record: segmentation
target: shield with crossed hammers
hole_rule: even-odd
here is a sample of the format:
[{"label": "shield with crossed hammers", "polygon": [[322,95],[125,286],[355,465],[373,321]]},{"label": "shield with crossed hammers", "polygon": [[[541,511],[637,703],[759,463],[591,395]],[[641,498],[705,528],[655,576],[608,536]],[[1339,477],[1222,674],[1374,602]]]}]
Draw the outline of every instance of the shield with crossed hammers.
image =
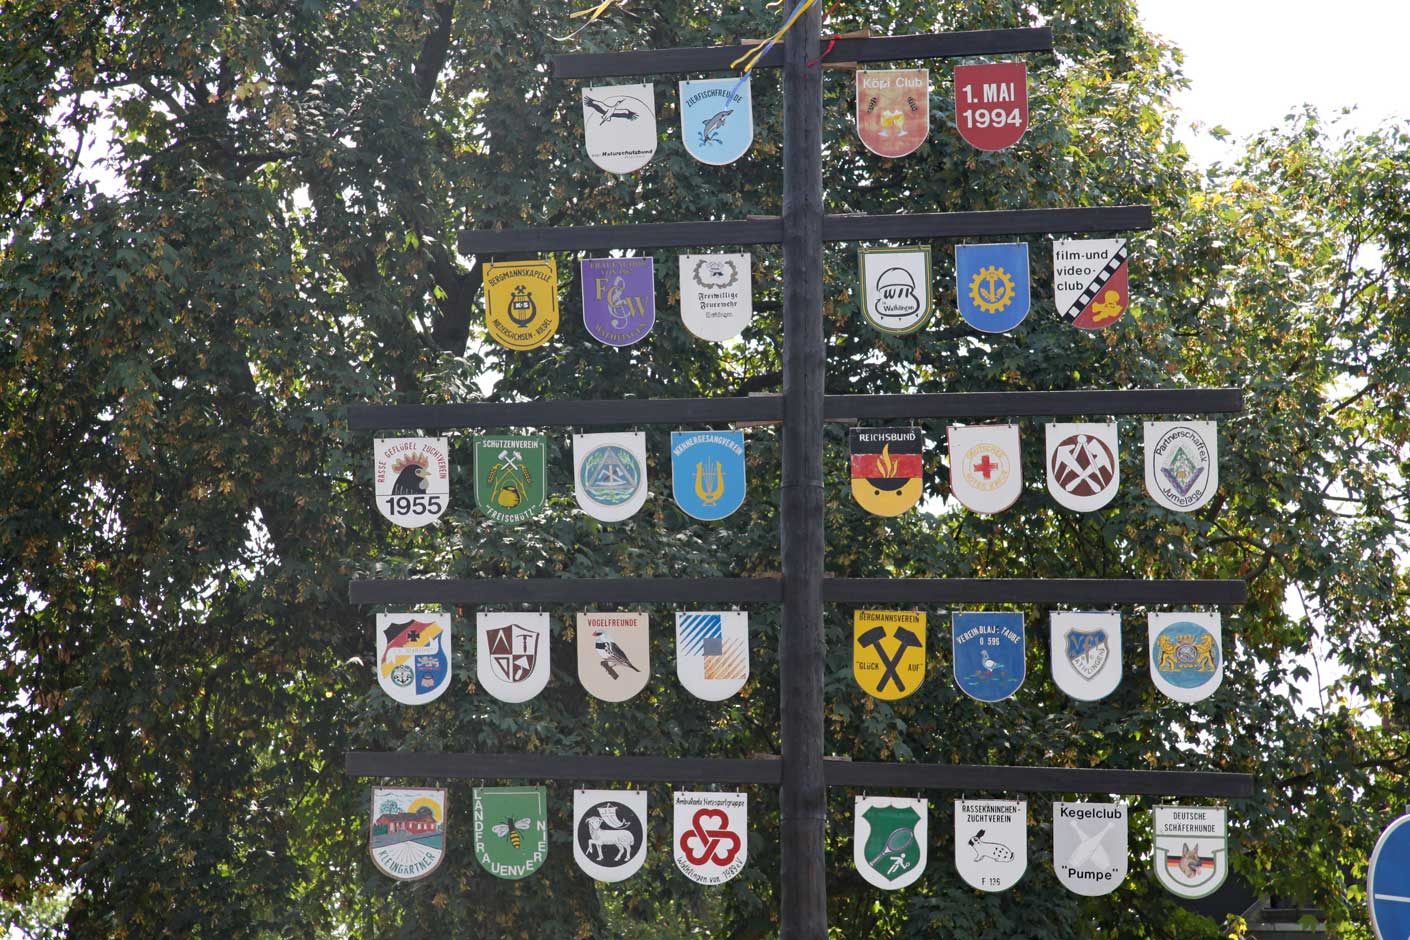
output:
[{"label": "shield with crossed hammers", "polygon": [[854,620],[853,674],[862,689],[875,697],[888,700],[900,699],[913,693],[924,679],[926,621],[924,612],[906,611],[856,611]]}]

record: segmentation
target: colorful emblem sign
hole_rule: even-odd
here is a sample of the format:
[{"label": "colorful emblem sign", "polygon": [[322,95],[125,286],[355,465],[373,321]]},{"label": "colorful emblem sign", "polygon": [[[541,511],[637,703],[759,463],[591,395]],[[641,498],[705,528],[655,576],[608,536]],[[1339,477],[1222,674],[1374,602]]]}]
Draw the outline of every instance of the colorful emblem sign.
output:
[{"label": "colorful emblem sign", "polygon": [[546,790],[542,787],[478,787],[473,790],[475,856],[480,865],[491,874],[502,879],[516,880],[529,876],[539,869],[547,857],[549,845],[547,819]]},{"label": "colorful emblem sign", "polygon": [[513,613],[493,612],[477,612],[477,678],[480,686],[500,701],[515,703],[527,701],[538,695],[546,686],[550,673],[549,645],[551,636],[549,615],[544,612]]},{"label": "colorful emblem sign", "polygon": [[397,880],[410,881],[426,877],[437,869],[444,857],[447,814],[447,797],[445,789],[425,788],[381,788],[373,787],[371,801],[369,851],[375,866],[385,874]]},{"label": "colorful emblem sign", "polygon": [[1103,423],[1049,423],[1045,426],[1046,442],[1045,464],[1048,490],[1055,500],[1066,508],[1081,512],[1097,510],[1107,505],[1115,496],[1119,488],[1118,427],[1115,422]]},{"label": "colorful emblem sign", "polygon": [[955,865],[964,880],[974,888],[989,892],[1000,892],[1008,889],[1020,880],[1026,868],[1027,801],[981,800],[955,800],[954,822],[955,828]]},{"label": "colorful emblem sign", "polygon": [[645,859],[647,843],[647,792],[642,790],[576,790],[574,794],[574,858],[583,871],[598,881],[617,882],[628,878],[640,869]]},{"label": "colorful emblem sign", "polygon": [[543,346],[557,331],[560,321],[558,298],[556,260],[484,263],[483,287],[486,300],[486,320],[488,333],[495,342],[508,349],[522,351]]},{"label": "colorful emblem sign", "polygon": [[649,619],[646,613],[578,613],[576,620],[576,640],[579,678],[585,689],[597,698],[611,702],[626,701],[642,691],[650,677]]},{"label": "colorful emblem sign", "polygon": [[1059,881],[1074,894],[1091,897],[1111,894],[1124,880],[1128,871],[1128,819],[1126,806],[1118,803],[1053,802],[1053,866]]},{"label": "colorful emblem sign", "polygon": [[480,510],[493,521],[505,525],[515,525],[532,518],[544,506],[547,439],[541,436],[501,436],[476,436],[474,443],[475,498]]},{"label": "colorful emblem sign", "polygon": [[625,520],[636,513],[644,503],[648,492],[645,435],[641,432],[575,434],[573,438],[575,495],[580,508],[589,515],[600,520],[612,522]]},{"label": "colorful emblem sign", "polygon": [[743,611],[716,611],[712,612],[681,612],[676,614],[676,639],[677,675],[682,685],[695,697],[708,701],[720,701],[735,695],[748,680],[750,668],[748,613]]},{"label": "colorful emblem sign", "polygon": [[882,157],[893,158],[905,156],[915,151],[928,136],[929,71],[925,69],[904,70],[858,70],[856,74],[857,107],[856,118],[859,137],[868,149]]},{"label": "colorful emblem sign", "polygon": [[920,428],[915,427],[897,428],[854,428],[849,432],[851,489],[858,504],[871,513],[882,516],[896,516],[913,507],[922,495],[923,484],[922,439]]},{"label": "colorful emblem sign", "polygon": [[589,333],[605,345],[624,347],[638,342],[650,332],[655,320],[655,294],[653,260],[648,257],[585,259],[580,262],[584,323]]},{"label": "colorful emblem sign", "polygon": [[988,151],[1002,150],[1018,142],[1026,131],[1029,117],[1026,63],[1020,61],[956,66],[954,72],[957,128],[964,139],[977,149]]},{"label": "colorful emblem sign", "polygon": [[1206,807],[1158,805],[1152,808],[1154,845],[1153,864],[1157,880],[1171,893],[1181,898],[1192,899],[1206,897],[1223,885],[1228,873],[1227,819],[1225,807]]},{"label": "colorful emblem sign", "polygon": [[749,253],[700,255],[683,254],[679,256],[682,321],[692,334],[707,341],[724,342],[738,336],[749,324],[752,318],[752,288],[751,257]]},{"label": "colorful emblem sign", "polygon": [[853,674],[859,686],[870,695],[885,700],[901,699],[915,692],[924,680],[926,655],[926,613],[916,611],[891,611],[858,610],[854,614]]},{"label": "colorful emblem sign", "polygon": [[1156,687],[1173,700],[1184,703],[1198,702],[1210,696],[1222,682],[1224,661],[1221,616],[1217,613],[1179,612],[1175,613],[1150,613],[1148,622],[1151,676]]},{"label": "colorful emblem sign", "polygon": [[1059,315],[1074,326],[1086,330],[1100,329],[1118,321],[1130,307],[1128,262],[1129,250],[1124,239],[1059,239],[1054,241],[1053,256],[1055,303]]},{"label": "colorful emblem sign", "polygon": [[1145,454],[1145,475],[1147,492],[1156,503],[1172,510],[1190,512],[1207,504],[1218,488],[1217,425],[1214,421],[1187,421],[1183,422],[1146,422],[1144,426]]},{"label": "colorful emblem sign", "polygon": [[743,869],[748,857],[747,798],[746,793],[710,792],[693,792],[676,790],[674,794],[673,856],[678,869],[691,880],[704,885],[719,885],[731,880]]},{"label": "colorful emblem sign", "polygon": [[732,163],[749,151],[753,138],[751,79],[746,75],[742,82],[736,77],[679,82],[682,139],[689,154],[702,163],[719,166]]},{"label": "colorful emblem sign", "polygon": [[859,249],[861,280],[861,304],[864,317],[877,329],[887,333],[906,334],[918,330],[929,321],[933,307],[931,295],[931,255],[929,246],[898,249]]},{"label": "colorful emblem sign", "polygon": [[431,438],[384,438],[374,440],[374,486],[378,511],[391,522],[407,528],[418,528],[438,520],[449,506],[449,474],[448,443],[445,437]]},{"label": "colorful emblem sign", "polygon": [[856,796],[854,806],[854,863],[859,874],[870,884],[886,890],[896,890],[913,884],[924,872],[928,857],[928,800],[922,799]]},{"label": "colorful emblem sign", "polygon": [[969,325],[982,332],[1001,333],[1012,329],[1025,319],[1030,309],[1030,282],[1028,247],[1026,243],[956,245],[956,264],[959,312]]},{"label": "colorful emblem sign", "polygon": [[449,686],[452,668],[452,620],[450,613],[381,613],[376,616],[376,648],[379,686],[393,699],[404,705],[422,705],[439,698]]},{"label": "colorful emblem sign", "polygon": [[705,521],[716,521],[735,513],[747,494],[744,431],[703,431],[699,432],[671,432],[672,485],[675,501],[688,516]]},{"label": "colorful emblem sign", "polygon": [[1082,701],[1096,701],[1108,695],[1120,684],[1122,676],[1121,616],[1117,611],[1085,611],[1081,612],[1053,612],[1050,616],[1051,661],[1054,680],[1060,689],[1073,698]]},{"label": "colorful emblem sign", "polygon": [[950,460],[951,493],[969,510],[986,514],[997,513],[1011,506],[1023,492],[1018,424],[1000,425],[952,426],[947,429]]},{"label": "colorful emblem sign", "polygon": [[1026,675],[1024,615],[1016,612],[954,612],[952,616],[953,669],[957,684],[968,696],[983,702],[997,702],[1013,696],[1023,684]]},{"label": "colorful emblem sign", "polygon": [[589,158],[603,170],[616,174],[628,174],[645,166],[653,158],[657,144],[657,125],[655,113],[654,88],[650,83],[585,88],[582,93],[585,143]]}]

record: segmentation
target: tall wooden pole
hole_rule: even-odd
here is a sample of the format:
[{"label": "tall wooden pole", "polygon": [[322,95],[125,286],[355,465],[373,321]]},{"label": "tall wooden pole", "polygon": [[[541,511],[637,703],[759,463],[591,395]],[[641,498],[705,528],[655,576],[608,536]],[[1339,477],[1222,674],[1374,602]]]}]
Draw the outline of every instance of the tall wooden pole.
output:
[{"label": "tall wooden pole", "polygon": [[781,940],[824,940],[828,928],[825,865],[826,789],[823,770],[823,679],[824,661],[822,584],[824,557],[822,458],[825,351],[822,329],[822,239],[823,199],[821,167],[822,68],[806,66],[820,54],[821,4],[816,2],[787,33],[784,46],[783,246],[784,288],[782,485],[780,515],[783,607],[779,654],[782,768],[781,803]]}]

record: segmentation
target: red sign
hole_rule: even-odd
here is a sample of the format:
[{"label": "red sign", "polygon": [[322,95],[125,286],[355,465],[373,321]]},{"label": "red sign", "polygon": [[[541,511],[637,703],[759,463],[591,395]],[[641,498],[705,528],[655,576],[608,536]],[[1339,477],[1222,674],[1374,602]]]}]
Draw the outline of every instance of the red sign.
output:
[{"label": "red sign", "polygon": [[1005,62],[1001,63],[955,66],[956,123],[962,137],[975,148],[988,151],[1002,150],[1019,141],[1028,126],[1028,100],[1026,62]]}]

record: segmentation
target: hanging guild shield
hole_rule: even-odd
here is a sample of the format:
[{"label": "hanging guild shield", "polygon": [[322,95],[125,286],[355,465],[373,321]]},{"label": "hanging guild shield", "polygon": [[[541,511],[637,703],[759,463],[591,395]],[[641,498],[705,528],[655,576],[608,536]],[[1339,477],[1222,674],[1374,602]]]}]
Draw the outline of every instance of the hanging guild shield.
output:
[{"label": "hanging guild shield", "polygon": [[448,507],[449,485],[448,443],[446,437],[432,438],[384,438],[374,440],[374,483],[377,507],[381,515],[397,525],[409,528],[418,528],[438,520]]},{"label": "hanging guild shield", "polygon": [[641,691],[650,677],[650,651],[648,614],[643,613],[578,613],[576,620],[576,641],[579,678],[585,689],[599,699],[611,702],[627,701]]},{"label": "hanging guild shield", "polygon": [[547,439],[541,436],[478,436],[474,442],[475,499],[480,509],[494,522],[506,525],[515,525],[532,518],[544,506]]},{"label": "hanging guild shield", "polygon": [[919,688],[924,678],[926,654],[926,613],[918,611],[892,611],[858,610],[854,614],[853,674],[859,686],[870,695],[883,700],[896,700],[909,696]]},{"label": "hanging guild shield", "polygon": [[745,441],[743,431],[704,431],[700,432],[671,432],[672,488],[676,503],[687,515],[699,520],[716,521],[731,515],[742,505],[746,491]]},{"label": "hanging guild shield", "polygon": [[627,174],[644,167],[653,157],[657,144],[657,125],[655,112],[654,87],[650,84],[624,85],[587,88],[582,91],[585,142],[588,155],[597,166],[610,173]]},{"label": "hanging guild shield", "polygon": [[520,613],[477,612],[477,680],[482,688],[501,701],[516,703],[527,701],[538,695],[545,687],[550,675],[549,645],[551,636],[549,614],[542,612]]},{"label": "hanging guild shield", "polygon": [[733,163],[749,150],[753,139],[751,79],[747,74],[743,79],[731,78],[680,81],[679,87],[682,139],[689,154],[702,163],[719,166]]},{"label": "hanging guild shield", "polygon": [[922,494],[922,479],[923,471],[921,430],[917,427],[902,428],[854,428],[849,432],[852,493],[858,504],[871,513],[882,516],[897,516],[914,506]]},{"label": "hanging guild shield", "polygon": [[585,259],[580,262],[584,323],[589,333],[604,344],[616,347],[626,347],[639,341],[651,331],[655,320],[655,294],[653,261],[650,257]]},{"label": "hanging guild shield", "polygon": [[580,508],[589,515],[600,520],[612,522],[625,520],[636,513],[644,503],[648,492],[645,435],[640,432],[575,434],[573,438],[575,495]]},{"label": "hanging guild shield", "polygon": [[1008,889],[1019,881],[1026,869],[1027,801],[1020,801],[959,799],[955,801],[954,819],[956,868],[967,883],[977,889],[989,892],[1000,892]]},{"label": "hanging guild shield", "polygon": [[859,249],[861,280],[861,304],[864,317],[877,329],[887,333],[906,334],[918,330],[929,321],[933,307],[931,296],[931,258],[929,246],[901,249]]},{"label": "hanging guild shield", "polygon": [[751,257],[750,253],[699,255],[683,254],[679,256],[679,273],[682,321],[692,334],[707,341],[724,342],[738,336],[749,324],[752,318],[752,290]]},{"label": "hanging guild shield", "polygon": [[1157,805],[1152,808],[1154,846],[1153,865],[1157,880],[1171,893],[1181,898],[1196,899],[1208,896],[1222,886],[1228,874],[1228,854],[1226,808],[1164,805]]},{"label": "hanging guild shield", "polygon": [[390,697],[404,705],[422,705],[439,698],[449,686],[452,668],[452,620],[450,613],[383,613],[376,616],[376,649],[379,685]]},{"label": "hanging guild shield", "polygon": [[1011,330],[1025,319],[1030,309],[1030,282],[1028,247],[1026,243],[956,245],[956,276],[959,312],[969,325],[982,332],[1001,333]]},{"label": "hanging guild shield", "polygon": [[952,426],[947,429],[950,461],[950,475],[952,494],[971,511],[987,514],[997,513],[1011,506],[1022,493],[1022,474],[1018,424],[1004,425]]},{"label": "hanging guild shield", "polygon": [[956,103],[956,125],[963,139],[977,149],[988,151],[1002,150],[1018,142],[1026,131],[1029,116],[1026,62],[1020,61],[956,66],[954,72]]},{"label": "hanging guild shield", "polygon": [[580,868],[597,881],[616,882],[627,879],[640,869],[645,859],[647,843],[647,792],[642,790],[574,790],[574,857]]},{"label": "hanging guild shield", "polygon": [[1146,422],[1144,426],[1145,456],[1145,475],[1147,492],[1158,505],[1177,511],[1190,512],[1207,504],[1218,488],[1217,425],[1214,421],[1187,421],[1183,422]]},{"label": "hanging guild shield", "polygon": [[1124,880],[1128,871],[1128,822],[1126,805],[1117,803],[1053,802],[1053,866],[1059,881],[1074,894],[1091,897],[1111,894]]},{"label": "hanging guild shield", "polygon": [[1021,612],[956,612],[952,614],[952,643],[954,676],[961,690],[974,699],[985,702],[997,702],[1013,696],[1023,684],[1026,674],[1024,621]]},{"label": "hanging guild shield", "polygon": [[673,856],[678,869],[691,880],[704,885],[720,885],[734,878],[746,864],[748,852],[747,797],[745,793],[717,792],[692,792],[676,790],[674,794]]},{"label": "hanging guild shield", "polygon": [[856,74],[857,128],[860,139],[868,149],[882,157],[893,158],[905,156],[915,151],[928,136],[929,71],[925,69],[903,70],[858,70]]},{"label": "hanging guild shield", "polygon": [[676,614],[676,639],[677,673],[681,684],[696,697],[708,701],[720,701],[735,695],[748,680],[750,669],[748,614],[743,611],[718,611],[714,612],[682,612]]},{"label": "hanging guild shield", "polygon": [[1064,320],[1081,329],[1090,330],[1100,329],[1118,321],[1130,307],[1128,263],[1129,249],[1124,239],[1056,239],[1053,248],[1054,292],[1057,311]]},{"label": "hanging guild shield", "polygon": [[444,857],[447,814],[447,795],[445,789],[425,788],[374,788],[371,801],[369,851],[375,866],[385,874],[397,880],[410,881],[426,877],[437,869]]},{"label": "hanging guild shield", "polygon": [[1046,441],[1045,464],[1048,490],[1055,500],[1066,508],[1081,512],[1092,511],[1106,506],[1115,496],[1119,486],[1118,429],[1116,422],[1104,423],[1049,423],[1045,425]]},{"label": "hanging guild shield", "polygon": [[478,787],[473,789],[474,829],[474,846],[476,859],[485,870],[496,877],[512,880],[522,879],[536,872],[545,861],[549,846],[545,787]]},{"label": "hanging guild shield", "polygon": [[559,310],[556,261],[484,262],[483,276],[487,331],[494,341],[507,349],[523,351],[541,346],[556,334],[559,324]]},{"label": "hanging guild shield", "polygon": [[928,856],[928,799],[856,796],[854,806],[854,865],[865,881],[884,890],[895,890],[909,886],[920,878],[926,867]]},{"label": "hanging guild shield", "polygon": [[1081,701],[1096,701],[1108,695],[1120,684],[1122,674],[1121,617],[1117,611],[1085,611],[1081,612],[1052,612],[1050,617],[1052,674],[1058,687],[1072,698]]},{"label": "hanging guild shield", "polygon": [[1150,666],[1153,682],[1159,690],[1177,702],[1194,703],[1209,697],[1221,684],[1224,664],[1221,615],[1217,613],[1186,612],[1170,613],[1153,613],[1148,614]]}]

